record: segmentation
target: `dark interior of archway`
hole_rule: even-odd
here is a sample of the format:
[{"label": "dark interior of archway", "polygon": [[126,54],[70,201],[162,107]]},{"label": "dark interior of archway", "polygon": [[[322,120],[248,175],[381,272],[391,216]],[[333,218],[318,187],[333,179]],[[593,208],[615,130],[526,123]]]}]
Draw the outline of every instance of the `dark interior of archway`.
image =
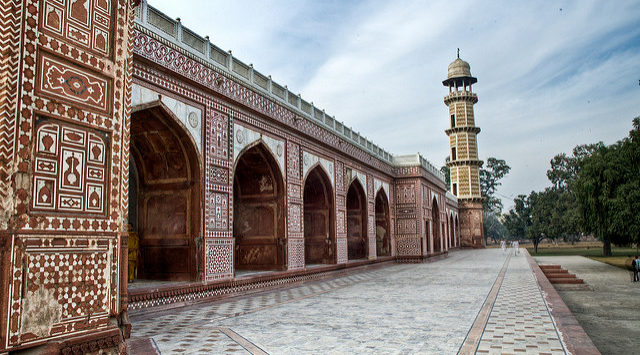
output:
[{"label": "dark interior of archway", "polygon": [[235,267],[240,270],[284,270],[285,259],[284,192],[282,178],[276,162],[261,143],[251,148],[241,155],[236,166],[234,178],[234,208],[233,231],[236,242]]},{"label": "dark interior of archway", "polygon": [[326,264],[335,263],[335,245],[332,212],[333,201],[331,185],[328,178],[321,168],[318,166],[311,170],[307,176],[304,187],[304,227],[305,249],[305,264]]},{"label": "dark interior of archway", "polygon": [[448,228],[449,232],[449,248],[452,248],[454,244],[453,241],[454,243],[453,222],[453,217],[450,217],[449,220]]},{"label": "dark interior of archway", "polygon": [[348,257],[349,260],[362,259],[367,257],[367,228],[366,205],[366,200],[363,188],[356,179],[350,186],[347,195],[347,227]]},{"label": "dark interior of archway", "polygon": [[434,252],[438,252],[442,250],[441,243],[440,227],[439,212],[437,201],[434,199],[432,203],[432,226],[433,230],[432,232],[433,240]]},{"label": "dark interior of archway", "polygon": [[425,221],[425,225],[426,245],[426,253],[428,254],[430,251],[430,241],[429,234],[428,234],[430,230],[429,225],[429,220],[427,220]]},{"label": "dark interior of archway", "polygon": [[377,256],[391,256],[391,250],[389,220],[389,208],[386,195],[382,189],[376,194],[375,205],[376,238],[376,252]]},{"label": "dark interior of archway", "polygon": [[200,173],[197,153],[186,132],[160,106],[133,112],[131,122],[131,154],[133,158],[132,175],[129,205],[136,204],[130,209],[137,212],[129,218],[136,218],[131,223],[139,237],[138,279],[172,280],[197,280],[199,267],[196,255],[196,245],[200,235]]}]

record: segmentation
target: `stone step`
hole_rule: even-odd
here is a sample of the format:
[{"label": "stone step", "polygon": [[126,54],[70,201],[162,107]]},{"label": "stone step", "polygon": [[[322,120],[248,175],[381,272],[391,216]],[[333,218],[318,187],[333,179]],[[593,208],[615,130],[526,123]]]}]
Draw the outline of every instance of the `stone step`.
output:
[{"label": "stone step", "polygon": [[572,278],[548,278],[549,281],[553,284],[582,284],[585,282],[581,279],[579,279],[574,277]]},{"label": "stone step", "polygon": [[576,276],[573,274],[569,274],[567,270],[566,272],[544,272],[545,276],[550,277],[563,277]]},{"label": "stone step", "polygon": [[553,269],[561,269],[561,265],[539,265],[540,268],[544,271],[544,270]]}]

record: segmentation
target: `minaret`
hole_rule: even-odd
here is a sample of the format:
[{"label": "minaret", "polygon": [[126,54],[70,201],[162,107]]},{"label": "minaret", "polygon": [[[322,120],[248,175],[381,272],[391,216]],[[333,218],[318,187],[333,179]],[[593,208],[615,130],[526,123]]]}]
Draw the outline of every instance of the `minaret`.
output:
[{"label": "minaret", "polygon": [[451,185],[451,191],[458,199],[460,222],[461,246],[479,248],[484,247],[482,198],[480,189],[479,174],[479,169],[482,165],[482,161],[478,159],[477,141],[476,137],[481,128],[475,126],[473,105],[478,101],[476,94],[472,92],[471,86],[478,80],[470,74],[470,64],[460,59],[458,50],[458,58],[449,65],[447,79],[443,81],[443,85],[449,87],[449,93],[444,99],[444,103],[449,107],[449,122],[450,128],[444,131],[450,138],[450,162],[446,164],[450,167]]}]

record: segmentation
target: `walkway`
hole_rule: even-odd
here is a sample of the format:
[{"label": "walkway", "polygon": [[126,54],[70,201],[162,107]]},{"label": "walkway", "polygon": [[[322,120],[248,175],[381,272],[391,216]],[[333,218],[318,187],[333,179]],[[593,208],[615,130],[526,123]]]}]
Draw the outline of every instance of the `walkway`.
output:
[{"label": "walkway", "polygon": [[640,352],[640,282],[633,284],[631,272],[581,256],[558,256],[556,257],[534,257],[539,264],[558,264],[585,281],[587,287],[575,287],[568,285],[558,287],[558,292],[568,307],[573,313],[593,342],[603,354],[631,354]]},{"label": "walkway", "polygon": [[178,309],[133,319],[133,337],[152,337],[162,354],[201,353],[337,354],[356,353],[399,354],[439,354],[474,353],[476,348],[468,352],[469,344],[476,342],[478,353],[515,352],[561,354],[564,350],[525,255],[509,257],[499,249],[454,251],[447,259],[425,264],[400,264],[359,272],[333,279],[313,282],[294,287]]}]

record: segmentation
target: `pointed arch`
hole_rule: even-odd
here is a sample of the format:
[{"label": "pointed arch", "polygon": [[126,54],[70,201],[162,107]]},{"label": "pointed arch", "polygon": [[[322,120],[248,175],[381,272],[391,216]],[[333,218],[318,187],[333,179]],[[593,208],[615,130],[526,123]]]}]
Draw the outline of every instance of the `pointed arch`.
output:
[{"label": "pointed arch", "polygon": [[388,198],[383,188],[381,186],[376,194],[375,201],[375,216],[376,248],[376,256],[391,256],[390,216]]},{"label": "pointed arch", "polygon": [[354,179],[350,184],[348,189],[346,205],[347,209],[347,231],[348,253],[348,260],[366,259],[368,255],[367,215],[366,207],[367,205],[365,191],[358,179]]},{"label": "pointed arch", "polygon": [[461,246],[461,237],[459,224],[459,220],[457,215],[456,214],[455,223],[455,228],[456,232],[457,244],[459,246]]},{"label": "pointed arch", "polygon": [[130,149],[133,165],[130,185],[134,187],[130,201],[137,213],[132,216],[137,221],[131,221],[132,238],[138,237],[139,242],[137,268],[138,278],[170,280],[195,280],[201,278],[203,267],[203,253],[195,247],[202,235],[201,210],[201,177],[200,158],[195,142],[184,126],[162,102],[157,101],[136,107],[131,117],[130,133],[131,139]]},{"label": "pointed arch", "polygon": [[332,190],[333,188],[333,183],[331,179],[332,173],[329,172],[323,164],[319,161],[317,161],[306,171],[303,177],[303,181],[306,181],[307,178],[314,169],[318,169],[322,170],[322,172],[328,180]]},{"label": "pointed arch", "polygon": [[454,246],[455,241],[454,240],[454,230],[453,215],[452,213],[449,217],[448,222],[449,228],[449,248],[453,248]]},{"label": "pointed arch", "polygon": [[284,270],[286,263],[285,213],[284,204],[284,181],[277,162],[264,143],[258,141],[242,151],[235,164],[234,171],[233,194],[233,234],[236,244],[234,262],[235,268],[239,270]]},{"label": "pointed arch", "polygon": [[431,211],[432,224],[431,229],[432,229],[433,249],[434,252],[439,252],[443,250],[442,247],[441,233],[440,216],[437,199],[434,195],[432,202]]},{"label": "pointed arch", "polygon": [[336,262],[335,218],[334,215],[334,196],[331,183],[327,174],[321,165],[317,164],[305,176],[303,191],[304,213],[303,211],[304,234],[305,256],[305,264],[332,264]]}]

